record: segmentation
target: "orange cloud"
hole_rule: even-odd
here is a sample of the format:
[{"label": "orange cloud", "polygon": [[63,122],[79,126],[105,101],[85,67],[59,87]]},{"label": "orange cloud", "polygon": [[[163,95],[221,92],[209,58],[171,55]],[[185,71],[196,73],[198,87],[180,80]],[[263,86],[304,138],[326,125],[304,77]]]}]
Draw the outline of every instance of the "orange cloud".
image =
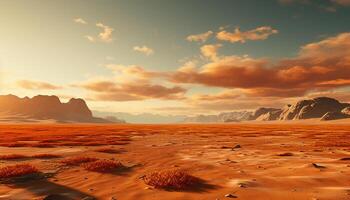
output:
[{"label": "orange cloud", "polygon": [[161,85],[148,83],[149,82],[136,82],[120,83],[109,81],[90,81],[78,85],[79,86],[90,91],[94,92],[92,99],[96,100],[109,101],[130,101],[137,100],[154,99],[173,100],[178,99],[182,99],[186,89],[179,87],[166,87]]},{"label": "orange cloud", "polygon": [[107,64],[106,67],[114,72],[118,77],[118,79],[123,81],[126,80],[134,80],[136,79],[149,80],[153,78],[155,78],[163,76],[163,73],[160,72],[150,71],[145,70],[143,67],[136,65],[127,65],[129,66],[124,65],[112,64]]},{"label": "orange cloud", "polygon": [[272,63],[265,59],[254,59],[247,56],[225,56],[204,65],[201,68],[184,71],[180,70],[170,75],[170,80],[177,83],[184,83],[199,84],[208,86],[228,88],[237,88],[246,89],[247,94],[252,94],[256,96],[295,96],[302,95],[309,91],[320,89],[329,89],[338,87],[340,85],[330,81],[337,80],[343,86],[350,86],[349,79],[350,81],[350,33],[343,33],[336,36],[328,38],[322,41],[308,44],[302,47],[298,56],[292,59],[282,60],[276,63]]},{"label": "orange cloud", "polygon": [[215,60],[217,59],[217,52],[220,47],[222,47],[222,45],[220,44],[214,44],[210,45],[206,45],[202,46],[200,50],[201,50],[202,55],[214,61]]},{"label": "orange cloud", "polygon": [[213,33],[213,31],[207,31],[207,32],[199,34],[191,35],[190,35],[185,39],[192,42],[193,41],[198,42],[202,42],[202,43],[208,40]]},{"label": "orange cloud", "polygon": [[45,82],[29,80],[20,80],[16,82],[17,86],[25,89],[32,90],[53,90],[62,89],[62,87],[58,86]]},{"label": "orange cloud", "polygon": [[239,28],[235,28],[234,32],[229,32],[225,30],[221,30],[221,31],[217,33],[216,37],[220,40],[227,41],[234,43],[239,42],[244,43],[248,40],[263,40],[267,39],[270,35],[277,34],[278,30],[271,28],[273,27],[267,26],[263,26],[255,29],[244,32],[241,32]]},{"label": "orange cloud", "polygon": [[[291,101],[285,98],[275,97],[263,97],[265,98],[257,97],[252,97],[243,95],[238,93],[234,91],[225,91],[218,94],[204,95],[198,95],[201,97],[195,96],[186,100],[188,106],[189,104],[189,109],[208,111],[215,111],[240,110],[253,109],[259,107],[282,107]],[[224,96],[223,93],[227,93]]]}]

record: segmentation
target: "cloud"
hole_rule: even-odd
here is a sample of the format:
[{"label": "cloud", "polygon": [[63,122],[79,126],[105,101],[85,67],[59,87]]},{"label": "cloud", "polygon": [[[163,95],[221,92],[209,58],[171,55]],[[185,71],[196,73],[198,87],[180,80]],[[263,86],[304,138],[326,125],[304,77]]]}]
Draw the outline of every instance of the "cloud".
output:
[{"label": "cloud", "polygon": [[196,94],[191,96],[192,101],[193,100],[200,101],[208,101],[225,100],[232,100],[237,98],[241,96],[242,95],[241,91],[235,90],[225,90],[216,94]]},{"label": "cloud", "polygon": [[213,44],[209,45],[206,45],[202,46],[200,50],[201,50],[202,55],[214,61],[215,60],[217,60],[217,52],[220,47],[222,47],[222,45],[220,44]]},{"label": "cloud", "polygon": [[[187,100],[187,104],[192,108],[196,110],[208,111],[212,111],[219,112],[217,111],[240,110],[254,109],[258,107],[282,107],[291,101],[285,98],[273,97],[263,97],[265,98],[247,96],[241,93],[237,90],[227,90],[216,94],[194,95]],[[190,110],[190,108],[187,109]]]},{"label": "cloud", "polygon": [[96,40],[93,36],[87,35],[85,37],[88,41],[92,42],[96,42]]},{"label": "cloud", "polygon": [[119,80],[124,81],[146,80],[148,81],[152,79],[153,78],[164,76],[163,73],[160,72],[150,71],[145,70],[143,67],[136,65],[125,65],[111,64],[107,64],[106,67],[107,68],[113,71],[116,76],[117,76]]},{"label": "cloud", "polygon": [[73,21],[76,23],[82,24],[86,25],[87,23],[84,19],[80,18],[75,18]]},{"label": "cloud", "polygon": [[140,66],[134,65],[124,66],[126,65],[109,64],[105,66],[112,71],[114,76],[112,77],[105,77],[93,79],[72,85],[74,87],[79,87],[89,91],[90,96],[89,99],[100,101],[131,101],[151,99],[174,100],[178,100],[183,99],[187,89],[177,86],[171,86],[164,84],[159,81],[156,83],[152,83],[159,77],[164,77],[164,73],[158,72],[148,71]]},{"label": "cloud", "polygon": [[154,50],[144,45],[145,46],[137,46],[133,47],[133,50],[144,54],[148,56],[154,54]]},{"label": "cloud", "polygon": [[185,39],[191,42],[195,41],[196,42],[202,42],[202,43],[208,40],[209,38],[213,33],[212,31],[207,31],[207,32],[199,34],[194,35],[190,35]]},{"label": "cloud", "polygon": [[29,80],[20,80],[16,82],[16,85],[19,87],[30,90],[53,90],[62,89],[62,87],[58,86],[45,82]]},{"label": "cloud", "polygon": [[166,87],[162,85],[156,84],[152,84],[148,82],[128,82],[120,83],[112,81],[89,81],[78,85],[87,90],[94,92],[92,99],[96,100],[107,101],[130,101],[137,100],[154,99],[173,100],[178,99],[182,99],[186,89],[177,86],[173,87]]},{"label": "cloud", "polygon": [[225,30],[221,30],[221,31],[217,33],[216,37],[220,40],[227,41],[234,43],[239,42],[244,43],[248,40],[263,40],[267,39],[270,35],[277,34],[278,30],[271,28],[273,27],[267,26],[263,26],[255,29],[244,32],[241,32],[240,28],[236,28],[233,32],[229,32]]},{"label": "cloud", "polygon": [[106,42],[111,42],[113,41],[112,34],[114,30],[114,29],[108,26],[101,23],[97,23],[96,26],[103,29],[103,31],[99,33],[99,35],[98,36],[101,41]]},{"label": "cloud", "polygon": [[350,33],[344,33],[331,37],[318,42],[311,43],[301,47],[298,57],[290,59],[284,59],[277,62],[272,62],[267,59],[257,59],[246,56],[223,56],[204,65],[198,69],[194,68],[186,71],[182,70],[172,73],[169,77],[170,81],[177,83],[184,83],[197,84],[214,87],[229,88],[238,88],[243,89],[246,94],[253,96],[283,96],[283,97],[304,95],[308,92],[316,90],[323,90],[346,86],[350,86],[349,79],[350,81]]}]

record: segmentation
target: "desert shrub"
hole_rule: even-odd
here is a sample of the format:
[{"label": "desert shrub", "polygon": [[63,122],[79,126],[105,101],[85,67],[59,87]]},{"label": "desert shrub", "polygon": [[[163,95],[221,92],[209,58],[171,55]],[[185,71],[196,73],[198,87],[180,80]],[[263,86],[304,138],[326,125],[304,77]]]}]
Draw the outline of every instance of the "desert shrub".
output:
[{"label": "desert shrub", "polygon": [[104,172],[111,172],[111,171],[123,168],[125,167],[119,162],[111,160],[96,160],[98,161],[83,163],[81,166],[84,168],[89,171]]},{"label": "desert shrub", "polygon": [[99,160],[96,158],[90,157],[80,156],[78,157],[74,157],[65,159],[60,162],[67,165],[79,165],[83,163],[92,162]]},{"label": "desert shrub", "polygon": [[27,158],[27,156],[20,154],[9,154],[5,155],[0,155],[0,160],[9,160],[22,159]]},{"label": "desert shrub", "polygon": [[7,166],[0,168],[0,178],[7,178],[18,177],[31,174],[39,173],[39,170],[35,167],[33,165],[27,164],[16,164],[18,165]]},{"label": "desert shrub", "polygon": [[165,189],[173,189],[177,190],[188,189],[188,187],[192,186],[199,183],[200,181],[201,180],[189,174],[184,170],[180,169],[172,169],[170,170],[166,170],[154,172],[147,175],[144,178],[145,183],[156,188]]},{"label": "desert shrub", "polygon": [[30,157],[34,158],[45,159],[59,158],[61,156],[54,154],[50,154],[45,153],[41,154],[36,154]]}]

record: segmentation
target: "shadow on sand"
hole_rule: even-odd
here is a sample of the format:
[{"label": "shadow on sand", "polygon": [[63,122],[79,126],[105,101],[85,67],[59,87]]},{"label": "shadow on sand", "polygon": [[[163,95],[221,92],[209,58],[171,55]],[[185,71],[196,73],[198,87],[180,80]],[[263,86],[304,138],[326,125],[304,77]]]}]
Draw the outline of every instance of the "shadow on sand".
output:
[{"label": "shadow on sand", "polygon": [[93,196],[69,187],[57,184],[58,183],[51,182],[46,179],[34,179],[36,180],[19,181],[8,184],[6,185],[9,187],[14,189],[19,188],[24,189],[32,193],[36,196],[40,197],[44,197],[41,199],[50,200],[67,200],[80,199],[88,197],[90,197],[94,198]]}]

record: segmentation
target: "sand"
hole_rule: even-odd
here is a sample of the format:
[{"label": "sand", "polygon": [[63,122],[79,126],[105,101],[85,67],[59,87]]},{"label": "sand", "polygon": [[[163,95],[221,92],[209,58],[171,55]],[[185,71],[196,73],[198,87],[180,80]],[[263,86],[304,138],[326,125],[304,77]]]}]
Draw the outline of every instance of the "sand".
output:
[{"label": "sand", "polygon": [[[120,135],[131,140],[126,144],[112,146],[120,152],[112,154],[103,153],[93,151],[104,146],[57,146],[50,148],[24,147],[0,147],[0,155],[11,154],[18,154],[31,155],[41,153],[54,153],[63,157],[55,159],[30,159],[10,161],[0,161],[0,167],[21,163],[30,163],[36,166],[45,173],[53,173],[53,177],[45,179],[24,181],[8,184],[0,184],[0,199],[39,199],[51,194],[60,194],[69,199],[81,199],[90,195],[97,199],[144,200],[154,200],[165,199],[170,200],[187,199],[203,200],[230,199],[224,195],[231,194],[239,199],[250,200],[254,199],[269,200],[279,200],[283,199],[298,200],[343,200],[350,199],[350,160],[339,160],[350,156],[350,125],[342,124],[274,124],[261,124],[160,125],[14,125],[0,125],[0,136],[4,142],[7,136],[13,142],[16,138],[28,136],[31,142],[35,142],[36,136],[41,138],[52,135],[62,135],[67,139],[74,137],[84,137],[88,136],[92,138],[108,133],[108,137],[115,135]],[[182,191],[169,191],[150,187],[145,184],[141,177],[155,171],[175,168],[185,169],[192,175],[202,179],[205,184]],[[127,166],[126,170],[109,173],[90,172],[79,166],[62,166],[59,160],[80,155],[89,156],[104,159],[115,159]],[[292,153],[288,156],[278,156],[285,153]],[[325,168],[314,167],[313,163]],[[239,144],[241,148],[232,148]]]}]

